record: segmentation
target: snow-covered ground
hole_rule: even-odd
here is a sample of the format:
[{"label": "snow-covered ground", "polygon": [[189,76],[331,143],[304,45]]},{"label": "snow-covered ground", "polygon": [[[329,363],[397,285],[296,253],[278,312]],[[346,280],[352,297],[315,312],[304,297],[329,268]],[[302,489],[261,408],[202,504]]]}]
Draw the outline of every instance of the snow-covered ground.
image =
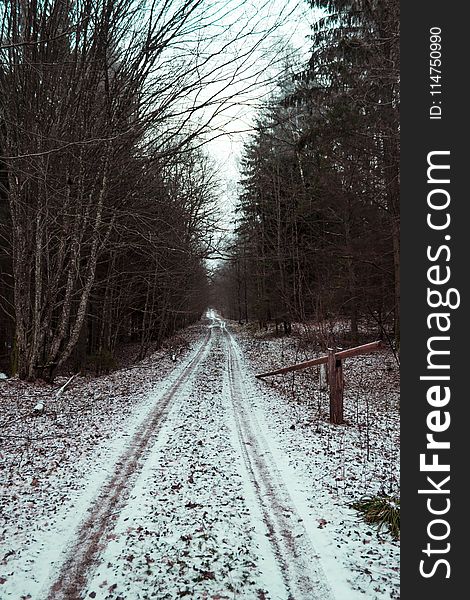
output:
[{"label": "snow-covered ground", "polygon": [[[198,325],[185,331],[185,337],[177,336],[163,349],[132,367],[98,378],[77,378],[61,396],[57,397],[57,391],[68,378],[58,378],[56,386],[27,384],[14,378],[0,381],[0,598],[41,598],[40,590],[57,569],[66,546],[100,488],[113,471],[116,462],[138,425],[153,406],[154,398],[185,366],[205,328]],[[44,414],[36,415],[32,409],[40,400],[45,406]],[[174,363],[170,357],[177,350],[178,362]]]},{"label": "snow-covered ground", "polygon": [[[354,588],[363,591],[366,598],[399,598],[399,543],[384,531],[378,535],[375,528],[360,521],[357,512],[347,507],[364,496],[383,494],[399,497],[400,434],[399,395],[399,371],[391,351],[382,351],[345,360],[343,364],[345,383],[344,400],[345,426],[335,426],[328,423],[329,398],[319,367],[266,379],[257,388],[257,407],[266,417],[267,436],[301,483],[309,500],[310,512],[319,526],[317,544],[326,543],[336,561],[341,561],[349,572],[348,579]],[[297,337],[284,338],[262,333],[254,336],[251,330],[232,324],[246,359],[248,374],[263,373],[278,367],[296,363],[316,355]]]},{"label": "snow-covered ground", "polygon": [[[1,463],[0,598],[19,599],[67,598],[130,599],[212,598],[353,600],[398,598],[398,543],[361,522],[348,505],[365,494],[398,490],[398,379],[386,352],[355,359],[346,368],[346,414],[349,426],[332,427],[325,417],[325,394],[309,376],[286,378],[277,386],[255,380],[253,374],[289,361],[296,349],[280,339],[255,339],[241,328],[232,335],[235,328],[209,313],[208,326],[190,328],[175,364],[172,360],[173,348],[156,354],[132,368],[90,381],[78,378],[58,400],[52,390],[11,380],[0,382]],[[45,414],[33,415],[31,411],[40,398],[44,401]]]}]

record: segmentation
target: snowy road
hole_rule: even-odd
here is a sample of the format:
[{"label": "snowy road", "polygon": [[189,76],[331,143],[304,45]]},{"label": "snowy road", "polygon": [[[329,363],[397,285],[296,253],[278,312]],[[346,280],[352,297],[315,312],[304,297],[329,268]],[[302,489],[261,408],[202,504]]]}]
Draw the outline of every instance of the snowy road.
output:
[{"label": "snowy road", "polygon": [[[184,597],[197,599],[322,600],[354,600],[365,596],[350,585],[350,574],[319,538],[318,514],[314,514],[306,492],[307,487],[283,455],[265,405],[261,407],[259,383],[254,380],[236,340],[215,313],[210,313],[207,334],[164,382],[152,398],[151,405],[144,403],[119,444],[119,432],[113,442],[120,452],[110,453],[107,475],[87,502],[76,504],[82,513],[77,515],[68,540],[59,540],[41,587],[26,596],[10,594],[4,597],[60,600],[91,598],[106,600],[174,599]],[[48,548],[42,545],[43,563],[47,563]]]},{"label": "snowy road", "polygon": [[274,554],[276,566],[281,574],[285,589],[281,596],[291,599],[334,598],[319,562],[319,558],[302,524],[302,519],[296,509],[288,490],[289,482],[285,480],[265,439],[263,430],[246,401],[249,384],[243,371],[243,364],[239,349],[234,338],[224,330],[228,353],[228,375],[233,414],[231,418],[236,425],[236,431],[238,440],[237,449],[243,459],[246,471],[245,478],[254,493],[254,503],[259,509],[271,547],[270,551]]},{"label": "snowy road", "polygon": [[178,393],[192,378],[207,352],[210,336],[204,340],[194,357],[189,360],[186,367],[167,392],[161,396],[150,413],[134,435],[127,449],[117,462],[112,476],[98,496],[79,530],[76,543],[69,553],[68,558],[63,565],[59,576],[52,586],[48,596],[51,600],[60,598],[75,599],[80,597],[86,585],[87,576],[92,567],[98,562],[105,538],[109,533],[113,517],[126,505],[136,474],[142,466],[143,459],[151,446],[155,443],[161,428],[173,406]]},{"label": "snowy road", "polygon": [[247,402],[249,383],[237,343],[221,321],[213,316],[208,335],[172,385],[159,399],[117,462],[113,474],[95,500],[77,533],[76,540],[49,591],[47,599],[108,598],[176,598],[184,596],[196,598],[282,598],[296,600],[330,599],[334,597],[319,560],[288,490],[289,482],[284,479],[268,446],[261,427]]}]

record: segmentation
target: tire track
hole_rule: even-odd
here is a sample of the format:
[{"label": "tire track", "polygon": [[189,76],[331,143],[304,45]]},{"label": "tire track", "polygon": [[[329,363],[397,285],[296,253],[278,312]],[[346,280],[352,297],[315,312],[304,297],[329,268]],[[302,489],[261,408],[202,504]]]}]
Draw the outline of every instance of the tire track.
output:
[{"label": "tire track", "polygon": [[174,403],[175,396],[197,370],[206,354],[211,341],[212,329],[209,329],[207,335],[198,351],[188,363],[182,373],[158,401],[135,433],[127,449],[116,462],[114,471],[89,509],[89,513],[77,533],[76,539],[69,553],[47,595],[47,600],[77,600],[82,597],[88,574],[106,544],[105,537],[112,527],[114,517],[125,503],[129,496],[136,478],[142,466],[145,456],[155,441]]},{"label": "tire track", "polygon": [[[228,363],[228,374],[235,425],[240,451],[268,533],[268,538],[283,579],[288,600],[332,600],[334,596],[326,581],[325,575],[303,525],[284,481],[269,450],[255,417],[251,414],[250,408],[244,400],[246,392],[243,380],[243,369],[237,354],[236,343],[230,333],[223,330],[227,345]],[[292,532],[295,523],[296,533]]]}]

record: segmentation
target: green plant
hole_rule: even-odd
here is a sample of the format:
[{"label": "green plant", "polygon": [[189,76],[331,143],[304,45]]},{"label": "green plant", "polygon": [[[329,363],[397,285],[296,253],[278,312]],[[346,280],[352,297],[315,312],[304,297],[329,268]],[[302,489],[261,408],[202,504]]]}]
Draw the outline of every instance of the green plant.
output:
[{"label": "green plant", "polygon": [[398,497],[380,496],[364,498],[352,504],[350,507],[362,513],[363,519],[368,523],[378,525],[378,532],[385,526],[395,540],[399,539],[400,535],[400,501]]}]

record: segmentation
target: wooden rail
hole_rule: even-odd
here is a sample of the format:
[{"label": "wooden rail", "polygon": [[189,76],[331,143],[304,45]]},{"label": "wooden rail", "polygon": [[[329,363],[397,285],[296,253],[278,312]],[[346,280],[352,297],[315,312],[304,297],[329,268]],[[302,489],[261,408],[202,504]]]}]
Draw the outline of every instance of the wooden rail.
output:
[{"label": "wooden rail", "polygon": [[[328,363],[329,356],[327,355],[293,365],[288,366],[269,372],[258,374],[255,377],[259,379],[269,376],[280,374],[282,374]],[[352,357],[374,351],[383,347],[383,343],[380,341],[377,341],[349,349],[335,352],[335,357],[340,360]]]},{"label": "wooden rail", "polygon": [[265,377],[292,372],[323,364],[327,364],[327,370],[330,393],[330,421],[336,424],[340,424],[344,422],[343,411],[343,401],[344,381],[342,367],[342,360],[375,351],[385,347],[382,341],[376,341],[367,344],[340,351],[329,349],[327,355],[293,365],[291,365],[265,373],[257,374],[256,378],[261,379]]}]

